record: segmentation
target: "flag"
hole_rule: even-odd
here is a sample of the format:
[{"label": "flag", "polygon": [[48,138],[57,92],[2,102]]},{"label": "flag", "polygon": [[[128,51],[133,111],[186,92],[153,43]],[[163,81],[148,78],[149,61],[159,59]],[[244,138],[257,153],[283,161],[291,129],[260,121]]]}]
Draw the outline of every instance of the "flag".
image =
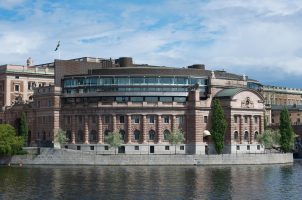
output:
[{"label": "flag", "polygon": [[60,41],[58,41],[58,43],[54,51],[57,51],[59,49],[60,45]]}]

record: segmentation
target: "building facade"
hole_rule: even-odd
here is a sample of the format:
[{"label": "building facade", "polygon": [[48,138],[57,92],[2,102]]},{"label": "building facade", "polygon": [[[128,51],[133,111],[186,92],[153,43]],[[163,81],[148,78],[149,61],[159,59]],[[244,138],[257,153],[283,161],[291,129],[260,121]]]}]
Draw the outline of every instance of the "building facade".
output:
[{"label": "building facade", "polygon": [[[210,71],[205,69],[204,65],[197,64],[184,68],[178,68],[158,66],[152,66],[144,64],[133,64],[132,58],[124,57],[115,60],[94,58],[82,58],[70,60],[55,60],[54,64],[55,74],[54,86],[48,86],[36,88],[33,97],[33,101],[22,108],[17,105],[6,111],[5,118],[6,122],[13,123],[22,110],[26,112],[29,120],[30,134],[29,142],[33,146],[50,143],[54,140],[54,130],[60,128],[65,131],[69,141],[64,148],[87,151],[95,151],[102,154],[113,153],[106,142],[106,136],[110,132],[117,131],[121,133],[124,143],[119,149],[119,153],[134,154],[171,154],[175,152],[181,154],[214,154],[215,150],[210,136],[211,126],[211,108],[213,99],[219,99],[224,109],[228,124],[228,128],[225,138],[225,153],[263,153],[263,146],[256,141],[257,135],[263,133],[265,111],[264,100],[261,94],[248,86],[249,81],[248,77],[229,73],[222,71]],[[185,142],[175,147],[166,138],[177,129],[182,129],[185,135]]]}]

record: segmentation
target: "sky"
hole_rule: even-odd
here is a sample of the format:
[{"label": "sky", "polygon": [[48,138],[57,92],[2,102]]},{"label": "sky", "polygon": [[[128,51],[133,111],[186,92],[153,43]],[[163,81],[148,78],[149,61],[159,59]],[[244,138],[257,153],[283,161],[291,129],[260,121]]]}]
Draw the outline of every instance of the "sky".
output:
[{"label": "sky", "polygon": [[78,0],[0,0],[0,64],[17,64],[24,65],[28,57],[32,58],[35,64],[40,64],[52,62],[59,57],[58,51],[53,51],[60,40],[60,59],[69,59],[83,57],[116,58],[123,57],[133,57],[134,63],[178,67],[184,67],[194,64],[205,64],[207,69],[214,70],[224,70],[238,74],[245,74],[250,78],[258,80],[263,84],[289,87],[302,88],[302,0],[171,0]]}]

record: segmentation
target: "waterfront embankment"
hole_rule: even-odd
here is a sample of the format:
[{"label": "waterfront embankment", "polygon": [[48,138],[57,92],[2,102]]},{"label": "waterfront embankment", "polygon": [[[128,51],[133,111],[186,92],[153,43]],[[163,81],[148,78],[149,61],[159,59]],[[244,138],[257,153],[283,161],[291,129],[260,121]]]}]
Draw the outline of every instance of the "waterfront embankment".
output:
[{"label": "waterfront embankment", "polygon": [[293,155],[290,153],[276,153],[254,154],[233,154],[211,155],[135,155],[126,155],[122,154],[112,155],[101,155],[94,153],[65,149],[41,148],[39,155],[32,154],[22,155],[18,155],[10,157],[2,157],[0,160],[0,164],[23,165],[244,165],[267,164],[280,164],[293,163]]}]

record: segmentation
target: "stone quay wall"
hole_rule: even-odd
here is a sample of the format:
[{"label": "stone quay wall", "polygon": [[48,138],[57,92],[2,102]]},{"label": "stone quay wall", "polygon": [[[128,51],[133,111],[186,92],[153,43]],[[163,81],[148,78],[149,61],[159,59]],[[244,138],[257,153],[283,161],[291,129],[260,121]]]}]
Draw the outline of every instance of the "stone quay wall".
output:
[{"label": "stone quay wall", "polygon": [[24,155],[18,155],[11,157],[4,157],[0,158],[0,164],[23,165],[244,165],[267,164],[280,164],[293,163],[293,155],[290,153],[278,153],[256,154],[233,154],[211,155],[135,155],[125,155],[121,154],[113,155],[101,155],[79,151],[66,149],[41,148],[39,155],[30,154]]}]

